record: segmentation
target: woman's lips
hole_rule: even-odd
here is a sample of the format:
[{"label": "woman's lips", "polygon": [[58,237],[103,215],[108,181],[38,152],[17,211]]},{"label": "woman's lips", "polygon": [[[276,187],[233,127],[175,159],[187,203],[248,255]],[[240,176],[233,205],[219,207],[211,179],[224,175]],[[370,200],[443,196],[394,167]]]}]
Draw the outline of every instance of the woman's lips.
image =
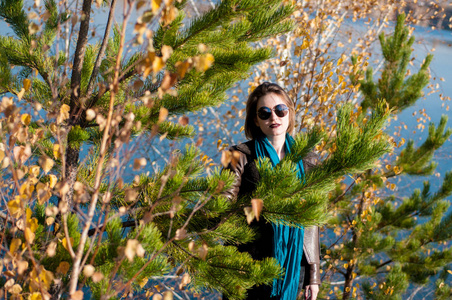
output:
[{"label": "woman's lips", "polygon": [[280,124],[274,124],[270,125],[270,128],[276,128],[280,126]]}]

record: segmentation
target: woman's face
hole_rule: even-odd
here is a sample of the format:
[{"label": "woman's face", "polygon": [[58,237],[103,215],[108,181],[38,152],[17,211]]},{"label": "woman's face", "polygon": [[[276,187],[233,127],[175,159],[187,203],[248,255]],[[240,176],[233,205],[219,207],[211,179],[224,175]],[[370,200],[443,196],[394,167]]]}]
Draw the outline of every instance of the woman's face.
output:
[{"label": "woman's face", "polygon": [[277,105],[281,104],[286,105],[282,97],[278,95],[273,93],[269,93],[258,100],[257,104],[257,108],[256,112],[262,107],[266,107],[271,109],[271,114],[269,118],[263,121],[257,114],[255,118],[255,123],[262,131],[265,135],[269,138],[285,135],[289,125],[289,116],[290,110],[286,115],[282,117],[277,116],[274,110]]}]

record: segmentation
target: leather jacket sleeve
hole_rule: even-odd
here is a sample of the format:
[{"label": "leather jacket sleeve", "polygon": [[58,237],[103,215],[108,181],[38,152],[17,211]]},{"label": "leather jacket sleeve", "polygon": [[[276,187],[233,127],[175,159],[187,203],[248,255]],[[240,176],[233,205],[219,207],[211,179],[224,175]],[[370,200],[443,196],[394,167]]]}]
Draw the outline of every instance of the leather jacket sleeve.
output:
[{"label": "leather jacket sleeve", "polygon": [[306,257],[307,265],[305,265],[306,272],[305,277],[305,281],[304,285],[321,285],[320,274],[320,254],[319,235],[319,230],[318,226],[312,226],[304,229],[304,235],[303,250]]},{"label": "leather jacket sleeve", "polygon": [[[304,285],[321,285],[320,274],[320,251],[319,234],[319,230],[318,226],[312,226],[304,229],[304,237],[303,250],[306,257],[307,265],[305,266],[306,272],[305,277],[305,281]],[[312,151],[303,158],[303,165],[306,172],[308,171],[316,165],[318,156],[315,152]]]},{"label": "leather jacket sleeve", "polygon": [[[242,175],[244,171],[244,168],[247,163],[247,158],[245,154],[241,152],[239,152],[240,154],[239,158],[236,164],[229,163],[227,167],[225,169],[230,171],[234,173],[235,175],[235,179],[232,187],[225,192],[225,196],[229,198],[230,200],[235,201],[239,193],[242,181]],[[230,151],[236,151],[235,149],[231,148]]]}]

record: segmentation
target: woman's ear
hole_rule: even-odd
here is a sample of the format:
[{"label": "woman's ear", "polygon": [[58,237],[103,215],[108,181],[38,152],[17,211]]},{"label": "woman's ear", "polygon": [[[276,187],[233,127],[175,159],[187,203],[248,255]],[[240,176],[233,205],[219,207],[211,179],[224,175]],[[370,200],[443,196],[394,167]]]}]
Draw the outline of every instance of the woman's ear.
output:
[{"label": "woman's ear", "polygon": [[257,127],[260,127],[257,119],[257,116],[254,117],[254,122]]}]

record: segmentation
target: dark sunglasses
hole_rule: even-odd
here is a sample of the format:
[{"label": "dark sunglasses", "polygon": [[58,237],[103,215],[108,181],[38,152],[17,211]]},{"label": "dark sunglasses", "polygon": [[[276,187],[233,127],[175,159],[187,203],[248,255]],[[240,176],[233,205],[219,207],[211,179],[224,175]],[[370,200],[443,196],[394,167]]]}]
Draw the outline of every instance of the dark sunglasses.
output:
[{"label": "dark sunglasses", "polygon": [[272,110],[274,111],[277,116],[281,118],[286,116],[288,114],[289,110],[289,108],[284,104],[278,104],[280,105],[276,105],[273,109],[271,109],[267,107],[264,106],[259,108],[257,112],[257,116],[262,120],[266,120],[269,119],[272,113]]}]

